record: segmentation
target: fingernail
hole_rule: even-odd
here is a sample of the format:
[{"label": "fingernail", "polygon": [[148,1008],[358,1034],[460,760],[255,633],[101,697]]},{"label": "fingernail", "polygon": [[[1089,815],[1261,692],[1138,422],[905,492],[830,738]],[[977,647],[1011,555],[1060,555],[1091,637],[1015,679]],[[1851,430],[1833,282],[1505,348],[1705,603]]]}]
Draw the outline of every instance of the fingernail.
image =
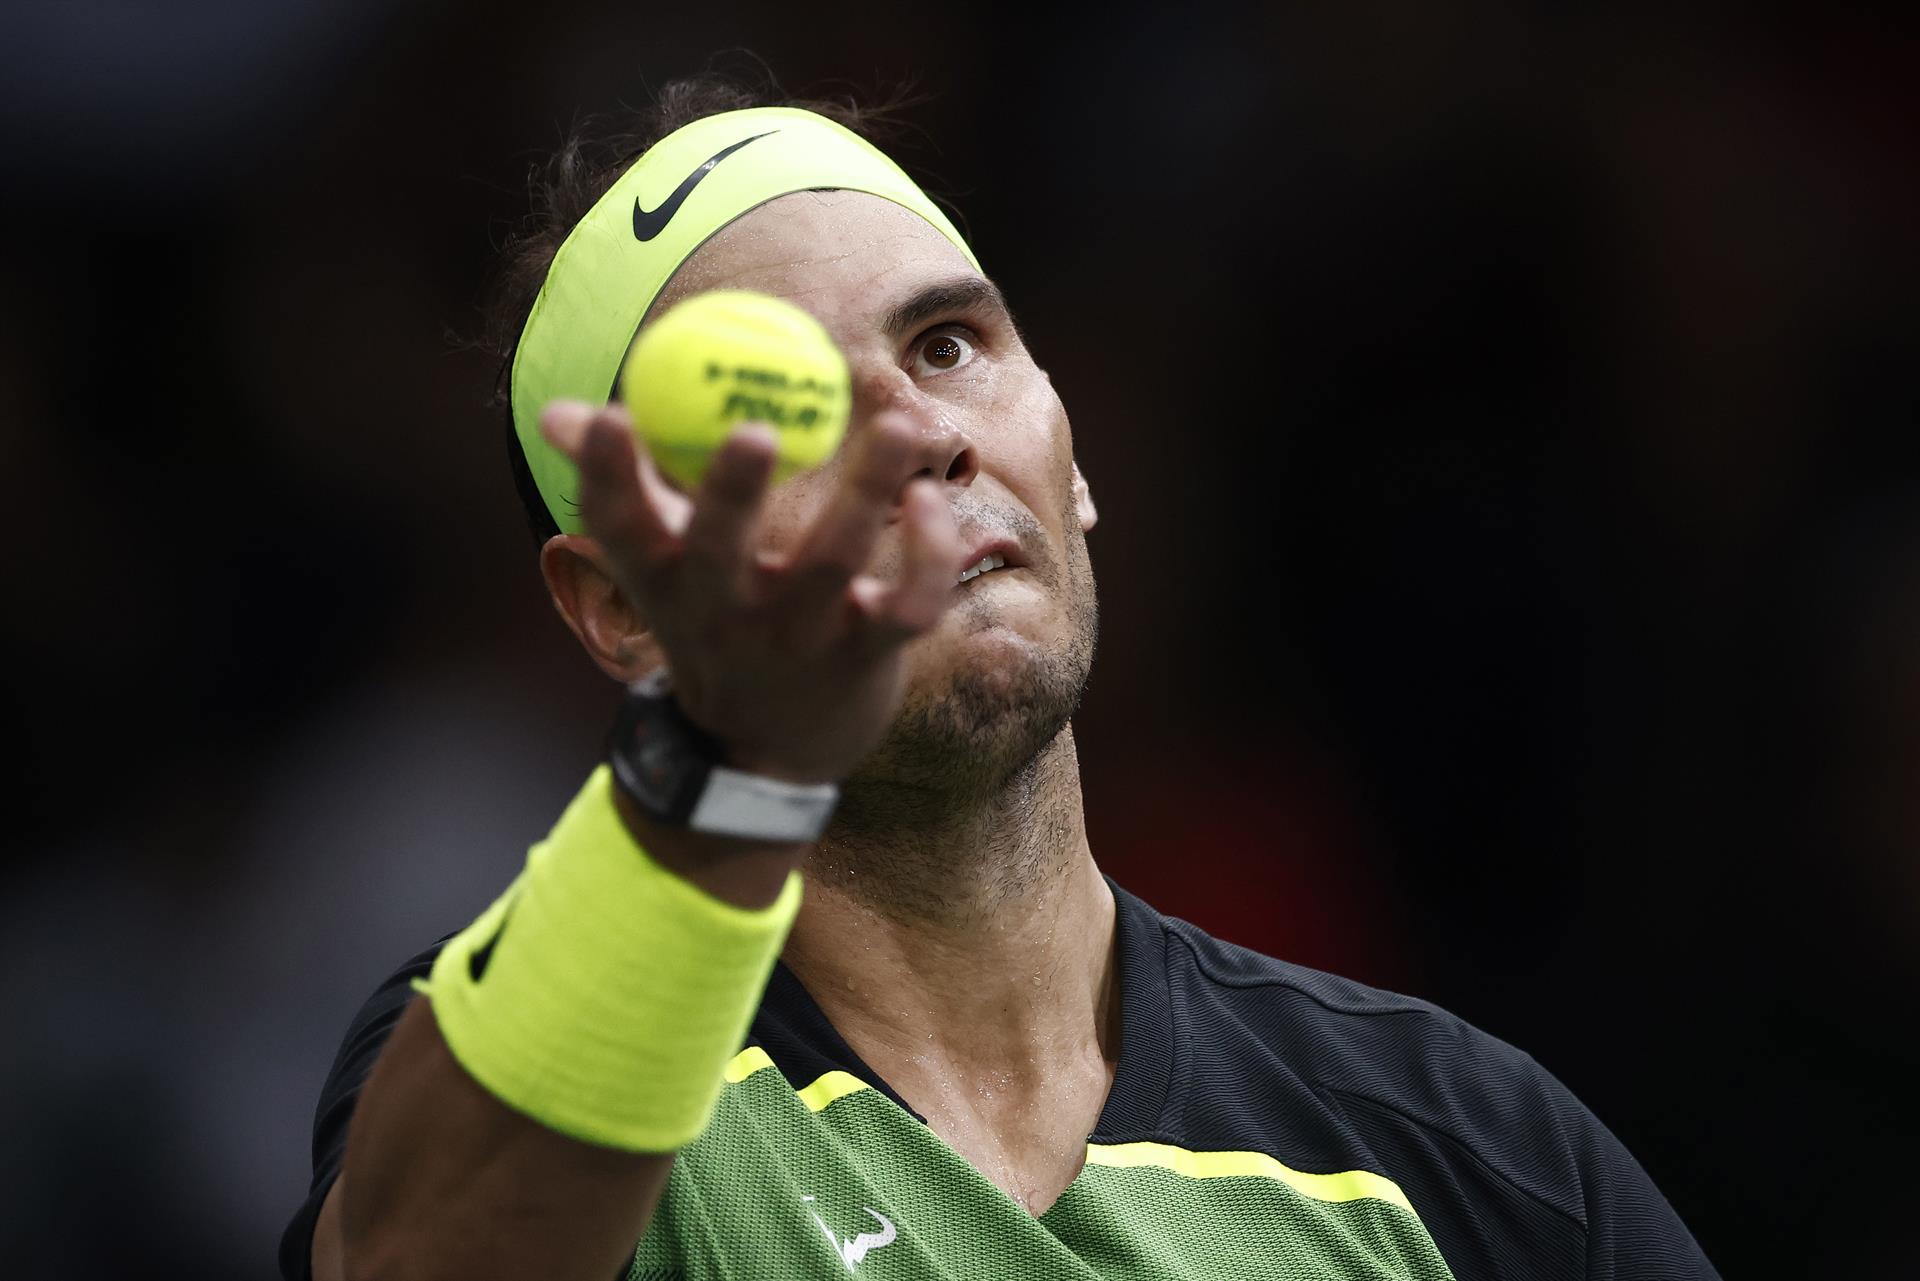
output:
[{"label": "fingernail", "polygon": [[563,443],[557,436],[576,440],[591,412],[590,407],[582,402],[570,400],[555,400],[547,404],[541,411],[538,422],[541,434],[557,446]]},{"label": "fingernail", "polygon": [[772,427],[762,422],[753,421],[741,423],[733,429],[732,435],[733,439],[751,442],[777,449],[778,445],[777,435]]}]

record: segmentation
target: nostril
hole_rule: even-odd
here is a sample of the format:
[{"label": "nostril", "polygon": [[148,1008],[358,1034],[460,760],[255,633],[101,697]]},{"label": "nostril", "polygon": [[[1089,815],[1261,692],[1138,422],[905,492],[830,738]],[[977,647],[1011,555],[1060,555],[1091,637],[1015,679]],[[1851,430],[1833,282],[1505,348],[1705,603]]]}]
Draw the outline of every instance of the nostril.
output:
[{"label": "nostril", "polygon": [[946,470],[945,479],[949,482],[971,479],[977,469],[974,451],[971,447],[961,450],[953,459]]}]

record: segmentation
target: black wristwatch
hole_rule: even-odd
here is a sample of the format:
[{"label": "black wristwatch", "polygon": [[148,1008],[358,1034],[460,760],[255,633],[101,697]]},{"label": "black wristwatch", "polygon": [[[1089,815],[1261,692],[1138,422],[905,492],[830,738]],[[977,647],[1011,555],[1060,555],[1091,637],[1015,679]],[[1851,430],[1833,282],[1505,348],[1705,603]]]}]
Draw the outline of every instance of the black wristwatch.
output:
[{"label": "black wristwatch", "polygon": [[662,824],[748,839],[801,843],[817,840],[837,803],[838,788],[832,784],[798,785],[747,773],[726,766],[723,746],[688,719],[672,695],[666,668],[631,683],[608,739],[608,758],[616,783],[641,811]]}]

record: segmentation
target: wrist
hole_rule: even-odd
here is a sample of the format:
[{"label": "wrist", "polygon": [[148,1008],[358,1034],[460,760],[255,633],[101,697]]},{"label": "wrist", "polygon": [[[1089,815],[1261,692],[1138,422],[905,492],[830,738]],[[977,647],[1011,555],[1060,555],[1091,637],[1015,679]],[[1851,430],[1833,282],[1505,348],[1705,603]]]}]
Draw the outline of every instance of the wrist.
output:
[{"label": "wrist", "polygon": [[703,1130],[721,1086],[723,1065],[737,1052],[800,903],[801,879],[790,872],[778,897],[759,910],[724,901],[669,871],[623,827],[607,768],[597,769],[545,840],[531,850],[521,875],[487,912],[443,947],[424,986],[448,1050],[473,1079],[508,1106],[571,1138],[629,1152],[664,1152],[683,1146]]},{"label": "wrist", "polygon": [[791,872],[796,869],[810,846],[797,842],[772,842],[722,835],[662,824],[643,811],[621,788],[612,788],[614,804],[626,829],[640,847],[661,867],[715,898],[749,910],[766,909],[779,897]]},{"label": "wrist", "polygon": [[686,716],[673,695],[665,668],[631,683],[607,739],[608,762],[618,791],[656,828],[682,829],[769,845],[810,844],[819,837],[839,798],[835,783],[797,781],[771,773],[758,773],[729,758],[728,748]]}]

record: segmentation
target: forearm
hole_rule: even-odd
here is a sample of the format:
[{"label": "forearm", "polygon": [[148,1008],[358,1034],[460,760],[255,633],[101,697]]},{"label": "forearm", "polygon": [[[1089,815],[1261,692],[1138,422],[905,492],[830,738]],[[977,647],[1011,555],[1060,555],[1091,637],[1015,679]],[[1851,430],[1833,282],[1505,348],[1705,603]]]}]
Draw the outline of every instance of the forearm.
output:
[{"label": "forearm", "polygon": [[[604,790],[591,784],[510,894],[448,946],[434,972],[432,995],[407,1007],[361,1092],[340,1178],[315,1228],[315,1277],[527,1276],[605,1279],[634,1248],[664,1188],[672,1150],[704,1125],[703,1083],[714,1087],[765,980],[765,968],[739,964],[743,945],[770,961],[779,936],[747,919],[775,921],[770,911],[804,846],[756,844],[648,825],[639,814],[613,820]],[[558,894],[557,859],[573,859],[588,841],[599,851],[587,856],[619,874],[603,885],[592,881]],[[696,1009],[733,1004],[743,1021],[685,1039]],[[601,958],[587,967],[545,964],[554,949]],[[718,911],[726,918],[714,932],[689,931],[684,919]],[[654,1122],[649,1099],[691,1099]],[[629,858],[654,867],[633,883],[621,880]],[[598,1097],[583,1088],[596,1079],[606,1082]],[[571,1092],[547,1090],[551,1081],[567,1081]]]},{"label": "forearm", "polygon": [[632,1252],[665,1186],[673,1154],[621,1152],[568,1138],[507,1107],[475,1082],[453,1057],[437,1029],[428,999],[416,999],[401,1019],[365,1087],[350,1131],[345,1166],[317,1226],[313,1255],[315,1280],[457,1277],[465,1279],[544,1277],[606,1281]]}]

